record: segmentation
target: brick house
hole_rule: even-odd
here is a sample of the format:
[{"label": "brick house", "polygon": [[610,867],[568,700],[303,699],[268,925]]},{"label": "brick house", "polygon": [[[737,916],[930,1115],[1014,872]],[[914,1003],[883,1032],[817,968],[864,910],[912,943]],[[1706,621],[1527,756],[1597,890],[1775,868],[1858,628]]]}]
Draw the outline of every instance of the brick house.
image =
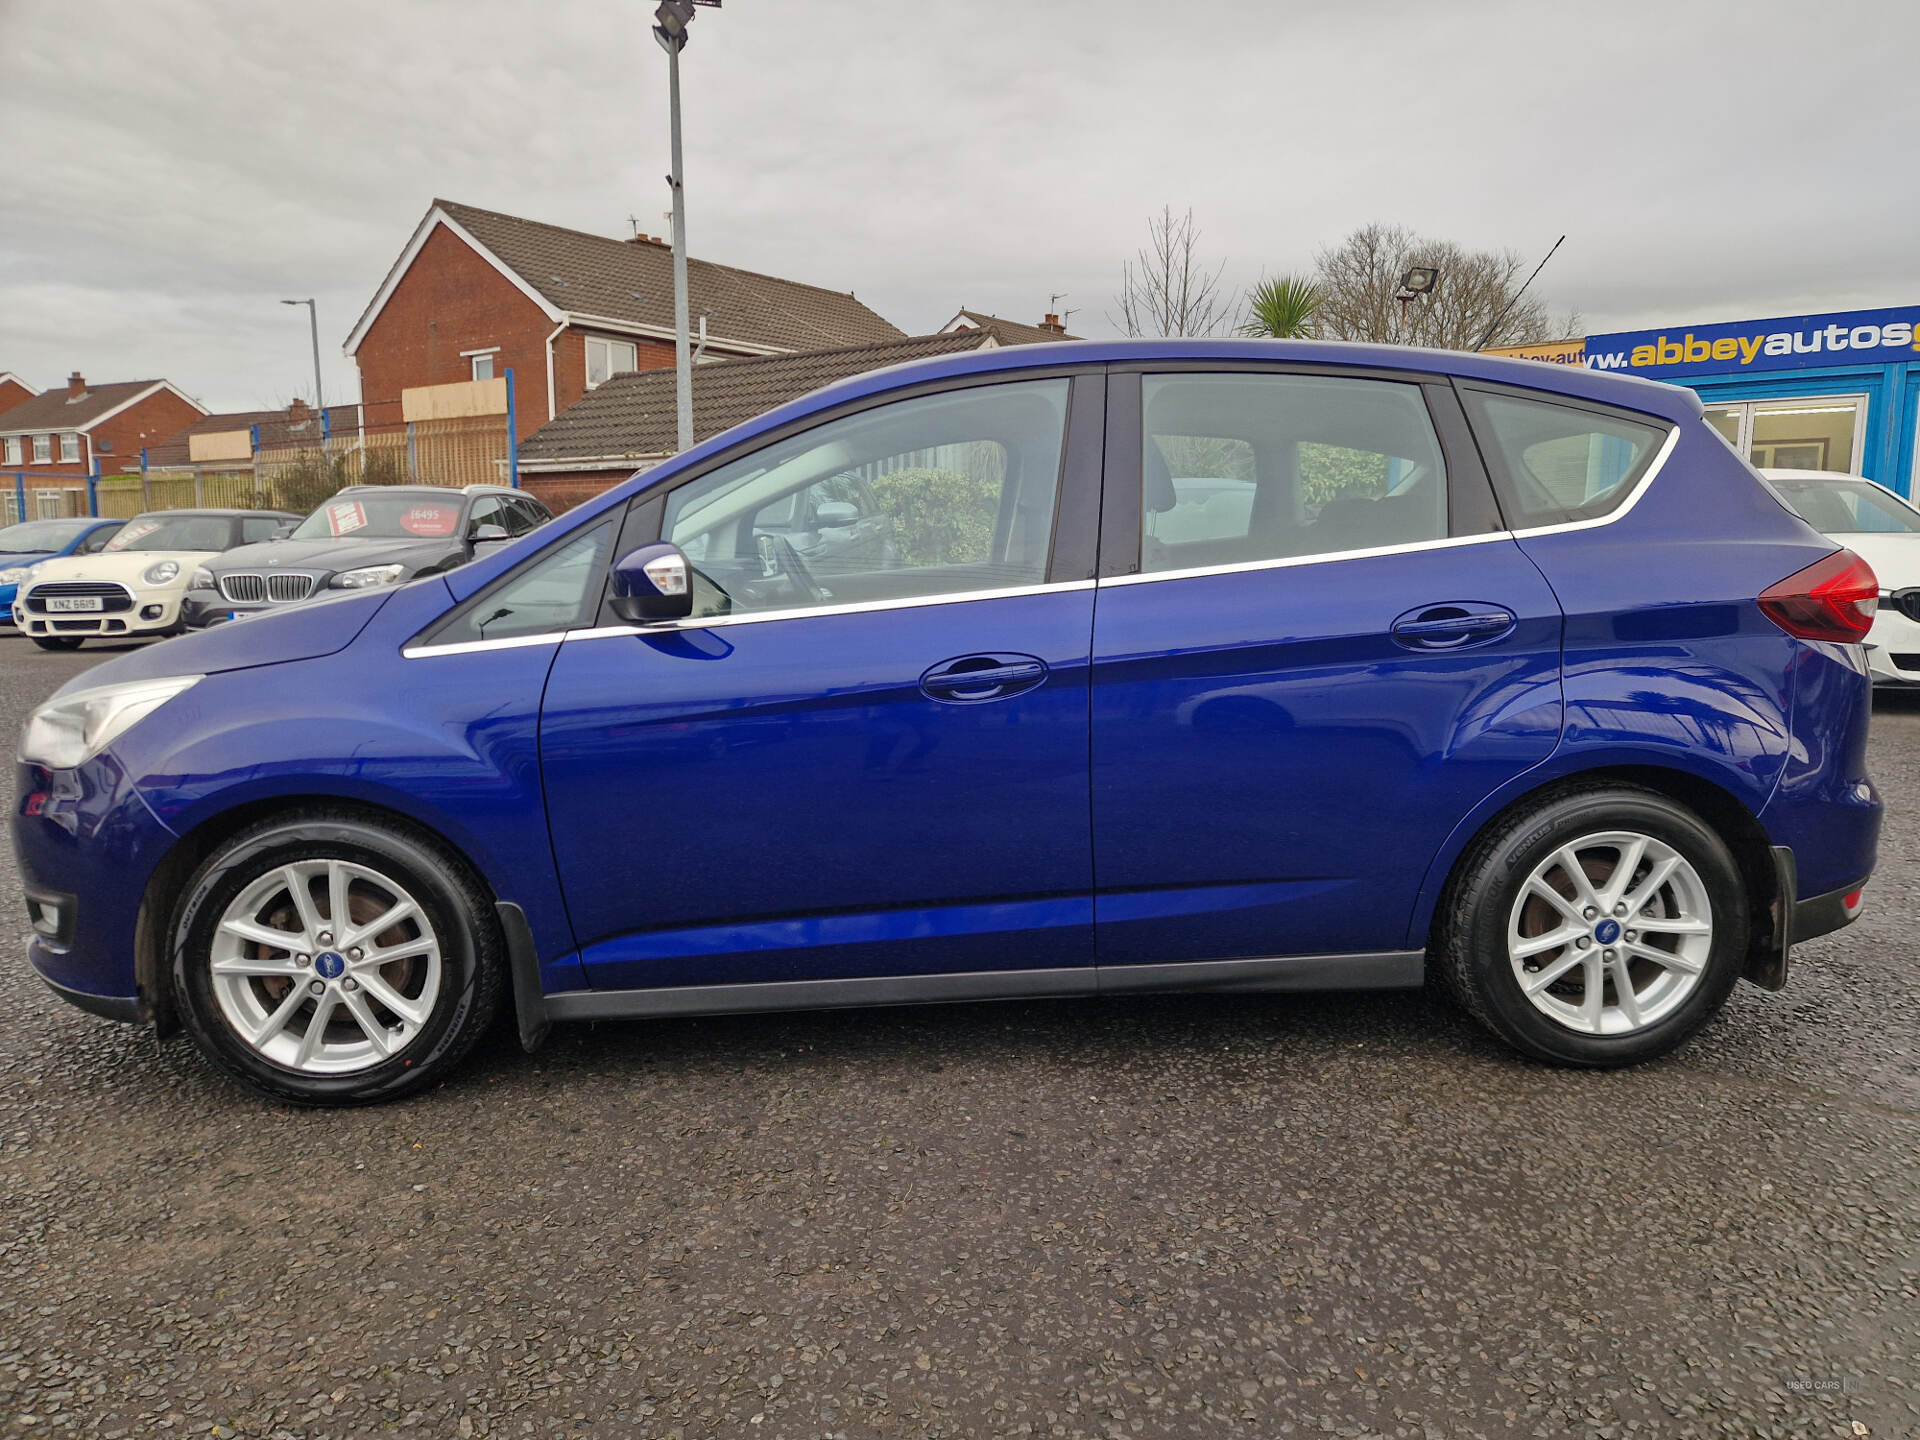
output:
[{"label": "brick house", "polygon": [[192,437],[247,431],[257,435],[261,448],[320,446],[324,436],[349,436],[358,430],[358,406],[352,405],[327,406],[327,419],[323,425],[319,412],[298,397],[283,409],[201,415],[164,441],[147,449],[149,469],[184,468],[192,463]]},{"label": "brick house", "polygon": [[0,372],[0,414],[37,395],[38,391],[12,372]]},{"label": "brick house", "polygon": [[1038,325],[1031,325],[963,308],[936,333],[954,333],[973,329],[990,331],[1002,344],[1026,344],[1082,339],[1067,332],[1059,315],[1048,313]]},{"label": "brick house", "polygon": [[[368,424],[386,424],[399,417],[398,396],[407,388],[515,374],[518,432],[525,439],[588,392],[619,373],[673,366],[674,352],[672,247],[648,235],[622,241],[436,199],[345,342],[345,353],[357,363]],[[903,333],[848,294],[689,258],[690,309],[703,360],[770,355],[900,339]]]},{"label": "brick house", "polygon": [[24,470],[83,478],[97,467],[102,475],[138,470],[141,449],[168,440],[208,412],[166,380],[143,380],[90,386],[77,370],[63,390],[47,390],[0,413],[0,470]]},{"label": "brick house", "polygon": [[[615,375],[539,431],[521,446],[521,485],[557,512],[578,504],[676,453],[677,413],[673,370],[652,369]],[[693,373],[694,434],[696,443],[826,385],[872,370],[913,360],[995,347],[1001,342],[989,331],[971,329],[961,332],[904,338],[875,344],[732,361],[698,367]]]}]

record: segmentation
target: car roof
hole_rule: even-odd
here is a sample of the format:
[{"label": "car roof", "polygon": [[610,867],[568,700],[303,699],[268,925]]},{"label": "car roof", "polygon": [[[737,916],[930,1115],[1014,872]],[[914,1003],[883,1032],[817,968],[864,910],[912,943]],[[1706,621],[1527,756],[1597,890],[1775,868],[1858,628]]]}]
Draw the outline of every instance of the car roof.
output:
[{"label": "car roof", "polygon": [[522,495],[526,492],[510,486],[487,483],[481,483],[457,487],[422,484],[392,485],[359,485],[343,487],[337,494],[352,494],[372,492],[385,493],[425,493],[443,495],[461,495],[496,494],[512,496]]},{"label": "car roof", "polygon": [[[292,512],[273,510],[230,508],[183,508],[142,512],[130,519],[146,519],[177,516],[231,518],[301,518]],[[129,519],[118,523],[130,523]]]}]

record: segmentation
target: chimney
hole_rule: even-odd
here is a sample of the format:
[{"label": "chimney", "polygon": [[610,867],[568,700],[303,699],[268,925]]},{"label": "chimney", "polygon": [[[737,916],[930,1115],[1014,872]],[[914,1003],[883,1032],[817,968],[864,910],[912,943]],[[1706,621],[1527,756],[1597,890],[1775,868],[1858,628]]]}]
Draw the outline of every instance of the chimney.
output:
[{"label": "chimney", "polygon": [[1064,325],[1058,315],[1053,313],[1047,313],[1038,327],[1040,328],[1061,334],[1065,333]]},{"label": "chimney", "polygon": [[289,422],[294,425],[303,425],[311,419],[312,412],[303,398],[296,397],[291,400],[288,409]]},{"label": "chimney", "polygon": [[88,392],[84,378],[81,372],[75,370],[69,377],[67,391],[69,401],[74,401],[85,397]]},{"label": "chimney", "polygon": [[649,245],[664,248],[670,248],[669,242],[662,238],[650,235],[636,233],[627,243],[639,245]]}]

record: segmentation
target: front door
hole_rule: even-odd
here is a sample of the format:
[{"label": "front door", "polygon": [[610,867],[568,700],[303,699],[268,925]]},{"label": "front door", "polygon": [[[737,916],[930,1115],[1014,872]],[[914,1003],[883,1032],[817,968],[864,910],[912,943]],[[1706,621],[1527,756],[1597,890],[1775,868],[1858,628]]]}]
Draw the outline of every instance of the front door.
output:
[{"label": "front door", "polygon": [[1403,952],[1420,883],[1450,831],[1481,799],[1552,752],[1560,730],[1560,611],[1545,581],[1501,528],[1471,444],[1442,447],[1435,420],[1464,439],[1464,422],[1450,388],[1364,377],[1245,372],[1116,375],[1093,677],[1093,799],[1101,985],[1111,968],[1221,959]]},{"label": "front door", "polygon": [[[1099,386],[1099,376],[980,384],[861,409],[713,468],[646,502],[661,514],[660,535],[684,548],[697,570],[695,618],[653,627],[614,626],[568,638],[552,670],[543,706],[542,760],[554,849],[589,982],[599,989],[643,989],[1022,970],[1073,972],[1091,986],[1091,844],[1088,829],[1088,664],[1093,606],[1090,547],[1079,574],[1063,577],[1053,554],[1072,386]],[[1096,487],[1099,433],[1077,423],[1072,445],[1093,448],[1078,485]]]}]

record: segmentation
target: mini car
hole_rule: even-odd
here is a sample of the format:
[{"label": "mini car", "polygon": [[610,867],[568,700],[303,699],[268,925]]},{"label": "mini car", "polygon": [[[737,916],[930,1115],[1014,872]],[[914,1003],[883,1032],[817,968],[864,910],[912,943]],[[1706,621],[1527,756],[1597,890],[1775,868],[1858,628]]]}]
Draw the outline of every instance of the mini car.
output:
[{"label": "mini car", "polygon": [[0,529],[0,627],[14,626],[13,605],[19,586],[41,562],[71,555],[96,553],[122,528],[123,520],[85,517],[30,521]]},{"label": "mini car", "polygon": [[1864,644],[1875,685],[1891,687],[1920,685],[1920,510],[1892,491],[1871,480],[1816,471],[1768,469],[1761,472],[1776,493],[1809,523],[1859,554],[1871,565],[1882,587],[1878,611]]},{"label": "mini car", "polygon": [[[268,1094],[311,1105],[383,1100],[444,1078],[505,1006],[530,1050],[555,1022],[813,1007],[1188,991],[1235,994],[1435,984],[1522,1054],[1566,1066],[1622,1066],[1669,1052],[1710,1021],[1739,981],[1784,987],[1796,944],[1853,920],[1874,867],[1882,804],[1864,768],[1871,695],[1863,649],[1880,587],[1867,564],[1792,513],[1708,425],[1693,391],[1617,375],[1470,354],[1307,342],[1167,340],[1003,347],[847,379],[717,436],[457,569],[282,610],[112,659],[33,710],[21,744],[12,828],[33,929],[29,963],[62,996],[98,1014],[185,1032],[225,1071]],[[865,505],[875,544],[828,546]]]},{"label": "mini car", "polygon": [[183,607],[187,626],[198,628],[345,591],[391,585],[454,568],[544,524],[552,515],[539,500],[506,486],[474,485],[461,488],[425,486],[362,486],[343,489],[283,537],[237,549],[195,568]]},{"label": "mini car", "polygon": [[87,638],[128,638],[171,635],[184,628],[180,604],[196,565],[232,547],[267,538],[298,516],[279,511],[196,509],[149,512],[126,522],[98,553],[46,561],[22,583],[12,606],[13,622],[43,650],[77,650]]}]

